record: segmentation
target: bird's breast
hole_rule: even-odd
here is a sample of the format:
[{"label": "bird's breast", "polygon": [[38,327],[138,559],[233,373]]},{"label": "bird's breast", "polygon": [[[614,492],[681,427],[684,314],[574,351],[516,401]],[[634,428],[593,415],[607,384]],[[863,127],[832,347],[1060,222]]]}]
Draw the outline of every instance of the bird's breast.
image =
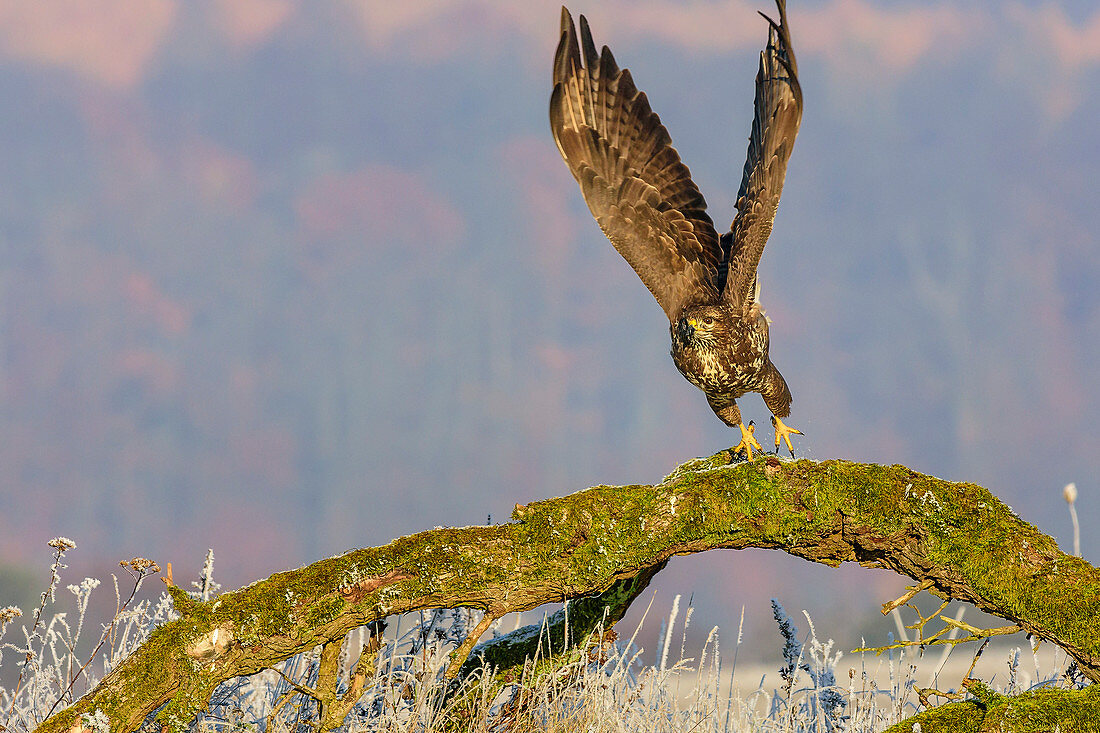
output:
[{"label": "bird's breast", "polygon": [[679,339],[673,336],[671,354],[678,369],[688,381],[709,395],[735,397],[758,388],[757,384],[767,362],[767,343],[749,333],[745,333],[715,344],[707,344]]}]

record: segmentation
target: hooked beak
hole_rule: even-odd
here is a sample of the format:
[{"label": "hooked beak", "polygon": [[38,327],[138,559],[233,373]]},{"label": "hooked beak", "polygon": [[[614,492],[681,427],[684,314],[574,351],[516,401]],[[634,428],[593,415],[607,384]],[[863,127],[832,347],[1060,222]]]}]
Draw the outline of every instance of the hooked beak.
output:
[{"label": "hooked beak", "polygon": [[688,319],[683,319],[678,322],[678,329],[680,337],[685,340],[689,340],[693,338],[695,333],[695,327],[698,321],[694,318],[690,318]]}]

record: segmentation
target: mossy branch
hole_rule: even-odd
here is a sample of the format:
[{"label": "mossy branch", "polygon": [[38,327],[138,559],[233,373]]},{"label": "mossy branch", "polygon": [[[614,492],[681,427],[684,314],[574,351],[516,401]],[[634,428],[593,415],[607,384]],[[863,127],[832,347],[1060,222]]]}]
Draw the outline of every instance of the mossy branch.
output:
[{"label": "mossy branch", "polygon": [[1062,553],[1056,544],[978,485],[943,481],[900,467],[838,461],[779,463],[772,457],[733,465],[726,451],[683,464],[658,485],[597,486],[568,496],[516,507],[511,523],[495,526],[438,529],[400,538],[384,546],[357,550],[261,581],[206,603],[173,592],[182,618],[156,629],[147,641],[85,697],[38,727],[44,733],[82,728],[81,715],[102,711],[116,732],[133,731],[148,714],[167,702],[157,717],[170,728],[186,727],[222,681],[259,671],[391,615],[435,608],[472,607],[494,616],[607,592],[618,581],[635,577],[674,556],[721,548],[775,548],[831,567],[849,561],[903,573],[942,597],[967,601],[1065,649],[1089,678],[1100,681],[1100,572],[1085,561]]},{"label": "mossy branch", "polygon": [[1042,689],[1011,696],[999,695],[978,680],[966,679],[962,685],[971,698],[923,711],[887,729],[884,733],[911,733],[919,728],[922,733],[984,733],[988,731],[1002,731],[1016,733],[1095,733],[1100,715],[1100,685],[1094,684],[1080,690]]}]

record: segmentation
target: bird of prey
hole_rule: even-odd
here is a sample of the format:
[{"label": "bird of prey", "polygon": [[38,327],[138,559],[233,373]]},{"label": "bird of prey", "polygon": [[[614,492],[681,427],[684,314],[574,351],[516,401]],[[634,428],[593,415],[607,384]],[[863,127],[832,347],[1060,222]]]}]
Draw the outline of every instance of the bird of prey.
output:
[{"label": "bird of prey", "polygon": [[763,451],[754,436],[754,425],[744,425],[736,399],[749,392],[760,393],[772,414],[777,453],[782,440],[793,456],[790,434],[802,434],[781,421],[790,414],[791,394],[783,377],[769,359],[769,322],[760,303],[757,267],[775,217],[788,161],[801,120],[802,99],[784,1],[777,0],[779,22],[762,13],[770,28],[756,78],[754,118],[731,230],[720,237],[706,211],[706,202],[672,145],[670,136],[627,70],[619,68],[607,45],[597,52],[586,18],[581,15],[579,38],[570,13],[563,6],[560,41],[554,58],[550,121],[554,139],[599,226],[649,289],[669,319],[673,362],[686,379],[704,392],[713,411],[727,425],[741,429],[741,442],[733,448],[751,460],[753,450]]}]

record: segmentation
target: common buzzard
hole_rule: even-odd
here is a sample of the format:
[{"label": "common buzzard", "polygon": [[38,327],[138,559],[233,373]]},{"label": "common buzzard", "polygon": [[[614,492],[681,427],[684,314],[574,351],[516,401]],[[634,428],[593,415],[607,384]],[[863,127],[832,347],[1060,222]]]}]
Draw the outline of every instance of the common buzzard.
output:
[{"label": "common buzzard", "polygon": [[790,435],[802,433],[781,422],[790,412],[791,394],[785,381],[769,358],[768,320],[760,303],[756,269],[776,215],[787,164],[801,120],[802,98],[783,0],[777,0],[779,23],[760,13],[769,22],[769,35],[756,78],[755,113],[731,231],[719,236],[706,210],[705,200],[670,142],[670,136],[627,70],[620,69],[607,45],[597,52],[586,18],[581,15],[579,39],[568,9],[562,8],[561,37],[554,60],[550,121],[554,139],[599,226],[655,297],[669,319],[674,363],[688,381],[703,390],[714,413],[726,424],[741,429],[741,441],[735,448],[751,460],[753,449],[762,450],[751,423],[745,426],[736,399],[749,392],[759,392],[772,413],[777,453],[782,439],[793,457]]}]

